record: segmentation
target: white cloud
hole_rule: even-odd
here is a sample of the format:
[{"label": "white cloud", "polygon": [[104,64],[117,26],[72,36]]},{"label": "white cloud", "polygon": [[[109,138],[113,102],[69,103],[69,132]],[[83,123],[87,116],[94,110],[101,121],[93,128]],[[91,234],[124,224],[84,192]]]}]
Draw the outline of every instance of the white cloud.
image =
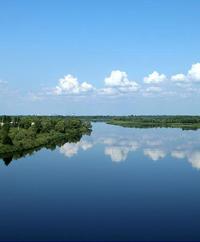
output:
[{"label": "white cloud", "polygon": [[188,71],[186,75],[181,73],[173,75],[172,77],[171,75],[171,80],[176,83],[178,84],[176,85],[188,87],[186,84],[190,82],[190,83],[195,82],[200,82],[200,63],[196,63],[191,66],[191,67]]},{"label": "white cloud", "polygon": [[194,81],[195,81],[199,82],[200,80],[200,63],[195,63],[197,64],[193,64],[191,68],[188,72],[188,78]]},{"label": "white cloud", "polygon": [[144,155],[148,156],[150,158],[155,161],[156,161],[165,157],[166,155],[166,154],[163,150],[159,149],[154,149],[146,148],[148,149],[144,149]]},{"label": "white cloud", "polygon": [[179,73],[180,74],[173,75],[171,78],[172,81],[175,82],[183,82],[187,81],[187,77],[183,74]]},{"label": "white cloud", "polygon": [[145,77],[144,78],[144,83],[149,84],[158,84],[164,82],[166,80],[166,76],[164,74],[160,74],[156,71],[154,71],[154,72]]},{"label": "white cloud", "polygon": [[92,85],[86,82],[80,83],[79,84],[78,79],[70,74],[66,76],[65,77],[60,79],[59,82],[59,83],[54,90],[54,94],[58,95],[67,94],[79,94],[86,93],[93,90],[95,88]]},{"label": "white cloud", "polygon": [[113,70],[108,78],[107,76],[104,81],[106,88],[103,89],[104,92],[110,94],[110,93],[112,94],[117,92],[124,93],[134,92],[138,91],[139,87],[138,83],[137,83],[134,81],[130,81],[128,78],[128,77],[127,73],[119,70]]},{"label": "white cloud", "polygon": [[[87,82],[79,82],[77,78],[70,74],[67,75],[60,79],[59,80],[57,85],[53,88],[44,88],[37,93],[33,93],[28,97],[36,101],[45,99],[45,97],[64,95],[75,96],[84,96],[89,95],[93,97],[97,96],[102,98],[102,96],[114,98],[122,97],[126,95],[130,97],[134,93],[136,97],[140,96],[149,97],[155,96],[164,97],[176,96],[183,97],[188,97],[194,94],[199,96],[200,92],[199,87],[195,86],[195,82],[200,82],[200,63],[195,63],[197,64],[193,64],[186,74],[180,73],[172,75],[170,79],[172,82],[166,82],[167,78],[165,74],[160,74],[159,72],[155,71],[143,78],[144,83],[140,84],[132,80],[129,80],[128,75],[126,72],[118,70],[111,71],[110,75],[104,79],[104,84],[102,87],[98,88]],[[0,81],[0,92],[2,88],[2,84],[6,82]],[[181,91],[176,87],[180,87],[183,89]]]},{"label": "white cloud", "polygon": [[126,72],[124,72],[117,70],[113,70],[108,78],[107,76],[104,81],[106,86],[116,87],[121,86],[125,86],[129,85],[130,81],[128,79]]}]

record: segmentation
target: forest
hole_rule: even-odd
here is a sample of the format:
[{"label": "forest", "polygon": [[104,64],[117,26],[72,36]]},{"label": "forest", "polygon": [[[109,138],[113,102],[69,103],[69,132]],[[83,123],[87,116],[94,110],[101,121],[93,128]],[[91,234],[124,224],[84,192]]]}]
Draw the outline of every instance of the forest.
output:
[{"label": "forest", "polygon": [[81,120],[76,117],[52,116],[0,116],[0,156],[4,156],[8,153],[23,152],[35,148],[39,148],[43,146],[55,147],[56,144],[61,144],[67,142],[75,142],[79,141],[84,134],[90,134],[92,129],[90,121],[86,120]]}]

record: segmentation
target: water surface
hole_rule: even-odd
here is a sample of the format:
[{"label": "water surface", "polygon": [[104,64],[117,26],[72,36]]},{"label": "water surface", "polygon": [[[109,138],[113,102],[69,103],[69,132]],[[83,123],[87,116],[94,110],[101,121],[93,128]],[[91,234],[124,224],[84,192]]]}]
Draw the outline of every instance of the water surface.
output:
[{"label": "water surface", "polygon": [[126,128],[109,125],[102,123],[94,123],[91,136],[85,136],[77,143],[67,143],[53,151],[44,149],[17,160],[14,160],[6,166],[2,159],[0,165],[0,189],[1,195],[0,218],[0,240],[39,240],[82,240],[86,241],[91,240],[128,240],[166,240],[200,240],[199,226],[200,222],[200,131],[183,131],[179,129],[144,129]]}]

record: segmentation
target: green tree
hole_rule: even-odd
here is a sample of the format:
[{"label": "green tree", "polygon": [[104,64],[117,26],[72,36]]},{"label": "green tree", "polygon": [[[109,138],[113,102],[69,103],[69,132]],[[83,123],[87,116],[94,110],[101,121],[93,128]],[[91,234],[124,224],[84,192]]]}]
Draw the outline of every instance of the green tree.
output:
[{"label": "green tree", "polygon": [[65,131],[65,124],[64,120],[60,120],[60,122],[59,120],[55,126],[55,130],[59,132],[64,133]]},{"label": "green tree", "polygon": [[8,135],[4,135],[6,136],[3,136],[2,140],[2,144],[9,145],[13,145],[13,143],[11,139]]}]

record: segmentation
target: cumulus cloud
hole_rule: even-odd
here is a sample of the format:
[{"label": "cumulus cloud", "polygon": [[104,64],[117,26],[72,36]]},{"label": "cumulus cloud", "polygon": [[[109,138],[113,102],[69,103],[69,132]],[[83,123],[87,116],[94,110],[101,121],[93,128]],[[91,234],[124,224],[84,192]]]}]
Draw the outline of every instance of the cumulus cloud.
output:
[{"label": "cumulus cloud", "polygon": [[54,94],[58,95],[67,94],[81,94],[86,93],[93,90],[95,88],[90,84],[86,82],[80,83],[79,83],[77,78],[70,74],[66,76],[63,76],[65,77],[60,79],[58,84],[54,90]]},{"label": "cumulus cloud", "polygon": [[200,63],[195,63],[197,64],[193,64],[191,68],[188,72],[188,75],[189,79],[199,82],[200,80]]},{"label": "cumulus cloud", "polygon": [[154,149],[146,148],[148,149],[144,149],[144,155],[148,156],[149,158],[155,161],[156,161],[165,157],[166,155],[166,154],[163,150],[159,149]]},{"label": "cumulus cloud", "polygon": [[144,79],[144,83],[149,84],[158,84],[164,82],[166,80],[166,76],[164,74],[160,74],[156,71],[154,71],[154,72],[145,77],[144,77],[143,81]]},{"label": "cumulus cloud", "polygon": [[[181,97],[187,97],[193,94],[200,94],[200,89],[195,86],[194,82],[200,82],[200,63],[195,63],[197,64],[193,64],[186,74],[182,73],[174,74],[168,79],[172,82],[166,82],[167,78],[165,74],[162,74],[157,71],[155,71],[148,75],[143,78],[143,83],[140,84],[133,80],[129,80],[128,75],[126,72],[118,70],[112,70],[109,76],[105,77],[103,87],[98,88],[87,82],[79,82],[77,78],[73,75],[69,74],[60,79],[59,80],[57,85],[53,88],[45,88],[39,91],[39,93],[31,93],[32,100],[41,100],[52,95],[56,96],[63,95],[85,96],[87,95],[96,96],[103,97],[101,96],[110,97],[120,97],[131,94],[140,95],[146,97],[151,97],[155,95],[163,96],[167,97],[177,95]],[[177,86],[182,88],[181,92],[179,92]],[[2,83],[5,83],[0,80],[0,89]]]},{"label": "cumulus cloud", "polygon": [[174,82],[178,84],[180,87],[182,83],[184,85],[185,83],[200,82],[200,63],[195,63],[195,65],[194,63],[188,71],[187,74],[183,74],[183,73],[176,74],[172,76],[171,77],[172,82]]},{"label": "cumulus cloud", "polygon": [[112,93],[120,92],[121,93],[127,93],[134,92],[138,91],[139,87],[139,85],[137,82],[128,80],[128,76],[127,73],[119,70],[113,70],[108,78],[107,76],[104,81],[106,88],[103,89],[104,92],[109,94]]},{"label": "cumulus cloud", "polygon": [[172,81],[175,82],[183,82],[187,81],[187,77],[183,74],[179,73],[180,74],[173,75],[171,78]]}]

